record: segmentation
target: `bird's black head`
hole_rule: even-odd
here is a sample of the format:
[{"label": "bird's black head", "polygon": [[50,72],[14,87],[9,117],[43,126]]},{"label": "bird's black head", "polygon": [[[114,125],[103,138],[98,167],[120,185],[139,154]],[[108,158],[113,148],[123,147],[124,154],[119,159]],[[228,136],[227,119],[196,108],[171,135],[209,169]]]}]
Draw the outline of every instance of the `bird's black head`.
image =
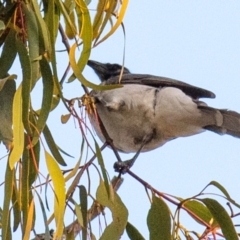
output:
[{"label": "bird's black head", "polygon": [[[98,76],[100,78],[101,82],[106,81],[112,77],[119,76],[121,72],[122,68],[122,66],[118,64],[112,64],[108,63],[104,64],[96,61],[90,60],[89,60],[87,64],[89,66],[93,69]],[[130,72],[128,69],[124,67],[123,70],[123,74],[129,74]]]}]

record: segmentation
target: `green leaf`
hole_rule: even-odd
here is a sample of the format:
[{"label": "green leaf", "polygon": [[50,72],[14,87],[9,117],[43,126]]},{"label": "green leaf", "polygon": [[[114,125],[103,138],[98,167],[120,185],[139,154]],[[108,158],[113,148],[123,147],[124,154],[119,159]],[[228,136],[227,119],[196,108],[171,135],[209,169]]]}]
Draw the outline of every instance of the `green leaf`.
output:
[{"label": "green leaf", "polygon": [[82,236],[82,240],[87,240],[87,222],[88,224],[87,216],[87,193],[86,188],[82,185],[78,188],[80,188],[80,195],[81,209],[83,221]]},{"label": "green leaf", "polygon": [[[192,215],[189,211],[188,214],[189,214],[199,223],[201,224],[202,223],[198,220],[200,219],[204,222],[214,227],[218,225],[219,224],[215,221],[214,220],[212,215],[208,208],[200,202],[195,200],[190,200],[186,202],[182,205],[193,213]],[[199,219],[195,218],[198,217]]]},{"label": "green leaf", "polygon": [[128,222],[126,226],[126,231],[128,235],[128,237],[132,240],[145,240],[145,239],[140,233],[132,224]]},{"label": "green leaf", "polygon": [[[23,2],[23,9],[25,14],[26,20],[26,26],[28,41],[28,52],[30,60],[31,68],[31,81],[30,83],[31,91],[34,86],[36,82],[40,77],[39,66],[39,61],[36,59],[39,59],[40,54],[39,45],[40,44],[39,39],[40,38],[38,25],[37,22],[36,13],[32,10],[32,6],[29,4],[24,4]],[[26,66],[24,67],[28,67],[30,66]]]},{"label": "green leaf", "polygon": [[10,202],[12,197],[13,189],[14,170],[11,170],[10,166],[9,168],[9,164],[6,164],[5,180],[4,197],[3,209],[2,218],[2,236],[1,234],[2,240],[11,240],[11,236],[10,219],[10,208],[9,210]]},{"label": "green leaf", "polygon": [[239,240],[238,235],[235,229],[232,221],[227,212],[222,206],[222,205],[217,202],[216,200],[208,198],[206,198],[201,200],[207,207],[210,211],[211,213],[218,223],[226,240]]},{"label": "green leaf", "polygon": [[14,80],[6,80],[6,78],[1,80],[0,79],[0,84],[2,84],[3,85],[1,90],[0,91],[0,140],[0,144],[2,140],[8,150],[9,148],[10,150],[13,139],[12,126],[12,110],[14,94],[16,90],[16,84]]},{"label": "green leaf", "polygon": [[31,192],[30,191],[29,177],[30,167],[30,161],[29,150],[26,148],[25,147],[23,152],[22,159],[22,184],[20,196],[21,196],[21,202],[22,218],[23,234],[24,236],[24,231],[26,228],[29,210],[30,196]]},{"label": "green leaf", "polygon": [[20,204],[18,200],[19,200],[19,192],[17,188],[17,184],[15,176],[14,175],[13,183],[14,181],[13,186],[12,202],[13,208],[13,222],[14,220],[13,227],[13,228],[14,233],[17,229],[21,221],[21,217]]},{"label": "green leaf", "polygon": [[102,205],[108,207],[112,213],[112,215],[113,221],[107,226],[99,240],[110,240],[108,239],[115,240],[119,240],[121,236],[122,235],[127,223],[128,214],[128,210],[127,209],[121,200],[119,196],[115,192],[113,199],[110,199],[107,192],[104,184],[102,180],[100,180],[100,184],[97,190],[96,197],[97,201]]},{"label": "green leaf", "polygon": [[52,74],[51,69],[48,62],[45,58],[42,58],[42,60],[40,60],[40,64],[42,76],[43,84],[43,96],[41,109],[40,113],[38,117],[37,123],[36,125],[37,131],[34,132],[32,143],[34,145],[36,144],[40,136],[40,134],[43,130],[44,128],[51,109],[51,106],[53,94],[53,86],[54,86],[53,82],[53,78]]},{"label": "green leaf", "polygon": [[50,57],[52,52],[51,48],[49,32],[46,25],[45,21],[44,21],[39,8],[40,6],[37,0],[32,0],[31,2],[33,6],[35,14],[36,14],[36,18],[38,25],[39,29],[40,43],[42,50],[41,48],[42,53],[44,52],[48,52],[47,53]]},{"label": "green leaf", "polygon": [[6,76],[14,61],[16,57],[17,52],[16,47],[16,32],[12,29],[11,29],[8,34],[5,40],[0,59],[0,78],[5,77],[7,77]]},{"label": "green leaf", "polygon": [[62,165],[62,166],[66,166],[67,165],[64,160],[60,153],[59,152],[57,145],[55,143],[54,138],[53,138],[51,133],[47,125],[46,124],[43,130],[43,132],[45,139],[52,154],[58,163]]},{"label": "green leaf", "polygon": [[75,210],[78,222],[79,223],[82,228],[83,226],[83,218],[81,209],[81,205],[75,204]]},{"label": "green leaf", "polygon": [[16,43],[18,54],[19,56],[22,69],[22,100],[21,98],[22,105],[21,109],[22,109],[21,113],[22,119],[25,129],[30,136],[32,132],[32,130],[29,123],[29,119],[30,99],[30,94],[32,87],[32,72],[31,63],[28,51],[26,47],[22,42],[21,40],[17,40]]},{"label": "green leaf", "polygon": [[109,183],[108,178],[106,173],[106,169],[104,165],[104,162],[102,156],[101,151],[96,141],[95,142],[96,154],[98,161],[99,164],[101,168],[101,171],[103,176],[105,187],[109,197],[110,197]]},{"label": "green leaf", "polygon": [[240,208],[240,205],[233,200],[230,196],[226,189],[219,183],[215,181],[211,181],[207,186],[208,186],[212,185],[216,187],[224,194],[228,201],[235,205],[236,207]]},{"label": "green leaf", "polygon": [[[51,56],[50,58],[54,57],[55,58],[55,52],[54,50],[55,46],[54,46],[56,39],[58,31],[60,17],[60,13],[59,9],[55,3],[55,1],[46,1],[45,4],[44,8],[48,10],[46,11],[44,11],[44,18],[50,39],[50,42],[52,49],[53,47],[52,52],[53,56],[49,55]],[[55,59],[54,61],[53,65],[55,65]]]},{"label": "green leaf", "polygon": [[168,207],[164,201],[160,198],[159,198],[154,195],[153,195],[151,208],[150,208],[147,219],[147,222],[150,233],[150,240],[172,240],[171,233],[171,224],[170,213]]},{"label": "green leaf", "polygon": [[45,240],[49,240],[51,239],[50,234],[51,236],[47,221],[47,215],[45,210],[44,205],[40,196],[38,192],[37,191],[35,192],[38,198],[40,205],[43,216],[45,228],[45,234],[44,238]]}]

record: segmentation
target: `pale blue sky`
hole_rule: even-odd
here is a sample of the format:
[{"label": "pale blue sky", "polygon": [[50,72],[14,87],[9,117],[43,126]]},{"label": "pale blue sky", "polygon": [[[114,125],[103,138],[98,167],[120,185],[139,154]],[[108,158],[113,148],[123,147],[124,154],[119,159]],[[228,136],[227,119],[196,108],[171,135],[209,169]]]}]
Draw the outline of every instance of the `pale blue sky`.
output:
[{"label": "pale blue sky", "polygon": [[[209,105],[214,107],[231,109],[240,112],[240,1],[203,0],[199,1],[186,0],[178,1],[143,1],[131,0],[124,22],[126,33],[126,49],[125,64],[133,73],[144,73],[174,78],[213,91],[216,95],[216,99],[206,100]],[[240,139],[227,136],[220,136],[210,132],[206,132],[195,136],[173,140],[160,148],[140,155],[132,170],[135,173],[160,191],[184,198],[190,197],[201,191],[210,181],[215,180],[222,184],[236,201],[240,202],[239,190],[240,186]],[[124,182],[119,191],[119,195],[130,211],[129,221],[138,228],[145,238],[148,239],[148,231],[146,223],[146,216],[150,205],[143,186],[126,174],[124,178]],[[75,159],[67,160],[73,164],[78,159],[80,142],[79,132],[72,121],[65,125],[60,124],[60,115],[68,112],[64,108],[60,108],[50,117],[49,124],[55,127],[54,134],[58,140],[58,144],[66,151],[74,155]],[[92,51],[91,59],[103,62],[122,63],[124,39],[123,33],[120,28],[116,34]],[[82,90],[78,82],[63,85],[66,97],[71,98],[82,95]],[[115,159],[110,150],[105,150],[103,154],[110,177],[114,175],[112,168]],[[84,73],[88,79],[97,83],[98,79],[90,68],[86,67]],[[198,225],[192,220],[184,218],[186,227],[193,229]],[[58,67],[64,69],[66,65],[66,57],[59,57]],[[123,159],[129,159],[132,154],[122,154]],[[5,152],[4,148],[0,147],[1,157]],[[126,235],[121,239],[127,239]]]}]

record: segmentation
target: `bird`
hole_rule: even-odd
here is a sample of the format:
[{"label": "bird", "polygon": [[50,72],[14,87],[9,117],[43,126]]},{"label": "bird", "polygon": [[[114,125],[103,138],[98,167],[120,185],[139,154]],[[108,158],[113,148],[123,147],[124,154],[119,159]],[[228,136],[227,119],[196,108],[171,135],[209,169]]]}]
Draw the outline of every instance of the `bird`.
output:
[{"label": "bird", "polygon": [[95,107],[98,115],[90,114],[90,121],[94,128],[96,133],[102,142],[106,142],[106,137],[99,123],[98,116],[99,117],[114,146],[118,151],[128,153],[136,153],[150,151],[159,147],[172,140],[177,138],[190,136],[201,133],[207,130],[214,132],[221,135],[226,134],[240,138],[240,114],[236,112],[225,109],[219,109],[208,106],[201,98],[215,98],[215,94],[211,91],[188,84],[174,79],[146,74],[135,74],[130,72],[129,69],[118,64],[102,63],[88,59],[87,65],[92,68],[100,80],[100,85],[110,85],[121,84],[121,87],[116,88],[109,90],[93,90],[89,93],[94,100]]}]

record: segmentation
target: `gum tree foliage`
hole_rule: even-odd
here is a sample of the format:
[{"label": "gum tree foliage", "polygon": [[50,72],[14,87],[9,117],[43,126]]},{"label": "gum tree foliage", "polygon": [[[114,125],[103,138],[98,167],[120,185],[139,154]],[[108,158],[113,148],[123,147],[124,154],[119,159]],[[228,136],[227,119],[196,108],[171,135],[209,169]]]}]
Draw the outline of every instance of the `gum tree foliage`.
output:
[{"label": "gum tree foliage", "polygon": [[[116,1],[108,0],[96,0],[95,10],[91,15],[88,6],[89,0],[44,0],[40,1],[34,0],[0,0],[0,44],[1,48],[0,67],[0,140],[8,150],[5,168],[4,195],[0,211],[1,233],[2,239],[12,239],[15,231],[20,231],[23,239],[29,239],[32,230],[35,234],[35,239],[74,239],[80,234],[83,239],[95,239],[99,231],[91,227],[92,220],[103,213],[105,208],[109,208],[111,222],[101,224],[101,239],[119,239],[125,230],[130,239],[144,239],[140,229],[136,229],[128,220],[128,213],[132,209],[127,209],[116,191],[120,186],[122,182],[120,177],[109,180],[109,176],[106,172],[101,152],[105,145],[100,148],[94,140],[95,145],[90,146],[88,138],[95,138],[90,134],[86,135],[86,130],[91,132],[91,127],[85,125],[85,117],[77,112],[79,106],[85,109],[85,113],[97,115],[94,103],[87,95],[91,89],[107,89],[98,86],[85,79],[82,72],[90,56],[92,48],[96,47],[113,34],[118,27],[123,27],[123,20],[129,0]],[[188,199],[162,193],[129,170],[127,173],[146,188],[149,196],[149,210],[146,220],[149,231],[149,239],[207,239],[208,237],[232,240],[239,239],[233,220],[237,215],[240,205],[233,200],[223,186],[216,182],[211,182],[203,191]],[[54,111],[61,101],[69,113],[62,116],[62,122],[68,124],[68,118],[74,118],[82,132],[82,154],[85,147],[94,155],[85,162],[77,161],[74,168],[62,171],[62,167],[67,165],[65,159],[66,153],[56,145],[58,140],[53,136],[47,122],[50,112]],[[69,82],[80,81],[86,94],[78,99],[64,99],[62,84],[65,79]],[[61,38],[63,48],[68,52],[69,63],[63,76],[59,76],[56,55],[56,41]],[[93,189],[86,185],[82,185],[81,178],[86,175],[95,162],[99,173],[99,183],[97,189]],[[200,233],[188,230],[188,226],[181,225],[180,212],[187,212],[192,221],[205,227],[205,231]],[[32,105],[32,92],[38,81],[42,86],[41,109],[34,109]],[[221,196],[228,205],[221,205],[217,199],[203,197],[204,190],[211,185],[218,189]],[[22,72],[22,79],[18,79],[16,88],[16,74],[13,69],[16,63],[20,63]],[[70,210],[75,221],[67,227],[65,221],[65,210]],[[35,232],[36,219],[42,219],[42,223],[45,233],[41,234]],[[45,188],[52,192],[52,201],[47,200],[41,193]],[[40,164],[41,160],[45,162],[48,171],[42,179]],[[55,223],[55,228],[51,231],[48,226],[51,222]],[[170,205],[175,207],[175,211],[170,211]],[[66,79],[67,72],[71,74],[70,78]],[[36,211],[37,201],[40,211]],[[44,152],[43,157],[40,152]]]}]

